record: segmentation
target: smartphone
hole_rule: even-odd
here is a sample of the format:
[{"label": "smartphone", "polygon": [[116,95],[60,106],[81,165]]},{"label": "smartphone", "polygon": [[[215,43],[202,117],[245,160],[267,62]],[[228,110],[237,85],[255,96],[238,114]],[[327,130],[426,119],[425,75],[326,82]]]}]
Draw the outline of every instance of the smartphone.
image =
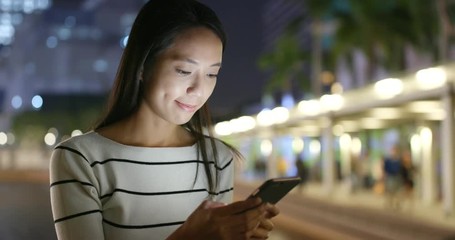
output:
[{"label": "smartphone", "polygon": [[283,177],[281,178],[273,178],[266,181],[252,193],[249,197],[257,197],[261,198],[263,202],[267,202],[270,203],[275,204],[279,201],[290,191],[297,185],[300,183],[301,179],[300,177]]}]

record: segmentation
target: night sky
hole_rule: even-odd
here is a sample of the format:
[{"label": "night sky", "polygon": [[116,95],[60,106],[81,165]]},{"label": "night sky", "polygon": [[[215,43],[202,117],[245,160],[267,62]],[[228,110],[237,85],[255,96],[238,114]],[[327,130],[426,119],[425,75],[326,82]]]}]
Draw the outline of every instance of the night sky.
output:
[{"label": "night sky", "polygon": [[218,15],[223,23],[228,36],[228,41],[223,60],[223,65],[219,79],[214,93],[210,101],[211,111],[214,116],[221,116],[245,109],[245,106],[259,103],[261,99],[263,84],[265,80],[264,75],[257,67],[257,59],[263,50],[262,35],[262,31],[263,27],[261,17],[261,12],[264,0],[253,0],[243,1],[239,0],[231,1],[214,1],[206,0],[201,2],[203,2],[210,6]]},{"label": "night sky", "polygon": [[[121,54],[120,40],[127,34],[129,25],[121,21],[127,15],[132,22],[145,0],[126,1],[122,0],[53,0],[50,9],[40,13],[30,14],[25,17],[24,22],[17,27],[14,42],[8,49],[0,52],[2,67],[0,71],[0,88],[4,88],[7,92],[7,103],[15,95],[19,95],[26,101],[35,94],[55,94],[92,93],[105,94],[106,90],[110,88],[114,80]],[[217,118],[229,117],[244,113],[249,106],[260,104],[263,85],[265,80],[264,75],[257,67],[257,61],[264,47],[262,38],[263,34],[262,10],[265,0],[232,0],[228,1],[206,0],[199,0],[212,8],[218,15],[223,23],[227,34],[228,40],[223,59],[223,64],[216,88],[209,102],[213,116]],[[63,40],[59,37],[59,42],[50,48],[48,42],[51,37],[55,39],[61,29],[71,29],[71,37]],[[94,62],[100,60],[106,62],[106,69],[101,73],[94,70]],[[73,17],[75,24],[68,27],[67,22],[67,17]],[[94,38],[90,31],[100,31],[99,38]]]}]

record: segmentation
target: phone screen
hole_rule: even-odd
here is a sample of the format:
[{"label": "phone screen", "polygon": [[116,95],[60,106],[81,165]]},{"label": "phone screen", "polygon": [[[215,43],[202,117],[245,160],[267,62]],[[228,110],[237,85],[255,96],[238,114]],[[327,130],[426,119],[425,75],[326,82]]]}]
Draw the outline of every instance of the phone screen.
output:
[{"label": "phone screen", "polygon": [[284,178],[276,178],[270,179],[265,182],[250,195],[250,197],[257,197],[261,198],[263,202],[266,202],[274,204],[281,200],[282,198],[298,184],[300,183],[301,179],[298,177],[286,177]]}]

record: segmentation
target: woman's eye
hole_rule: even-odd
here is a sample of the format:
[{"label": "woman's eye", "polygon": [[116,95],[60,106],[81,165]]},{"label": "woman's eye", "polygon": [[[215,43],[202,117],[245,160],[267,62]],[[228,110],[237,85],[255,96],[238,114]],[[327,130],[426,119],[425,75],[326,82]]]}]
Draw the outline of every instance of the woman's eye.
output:
[{"label": "woman's eye", "polygon": [[191,72],[182,70],[180,69],[176,69],[176,72],[181,75],[187,75],[191,74]]},{"label": "woman's eye", "polygon": [[208,74],[207,76],[210,78],[217,78],[218,76],[218,74]]}]

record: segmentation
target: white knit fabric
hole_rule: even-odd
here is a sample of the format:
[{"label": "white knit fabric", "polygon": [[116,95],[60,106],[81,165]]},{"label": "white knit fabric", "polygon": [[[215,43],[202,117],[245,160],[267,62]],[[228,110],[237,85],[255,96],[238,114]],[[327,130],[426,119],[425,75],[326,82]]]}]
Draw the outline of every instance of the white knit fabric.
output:
[{"label": "white knit fabric", "polygon": [[[222,142],[216,141],[219,159],[219,164],[210,164],[211,168],[219,173],[219,182],[215,193],[209,195],[207,179],[201,157],[197,157],[197,146],[155,148],[128,146],[112,141],[92,131],[83,135],[72,138],[58,145],[52,155],[50,169],[52,211],[58,238],[79,240],[90,239],[99,240],[104,239],[115,240],[164,239],[183,223],[189,215],[203,200],[210,199],[227,203],[232,202],[233,192],[233,157],[231,152]],[[209,150],[209,157],[213,155]]]}]

